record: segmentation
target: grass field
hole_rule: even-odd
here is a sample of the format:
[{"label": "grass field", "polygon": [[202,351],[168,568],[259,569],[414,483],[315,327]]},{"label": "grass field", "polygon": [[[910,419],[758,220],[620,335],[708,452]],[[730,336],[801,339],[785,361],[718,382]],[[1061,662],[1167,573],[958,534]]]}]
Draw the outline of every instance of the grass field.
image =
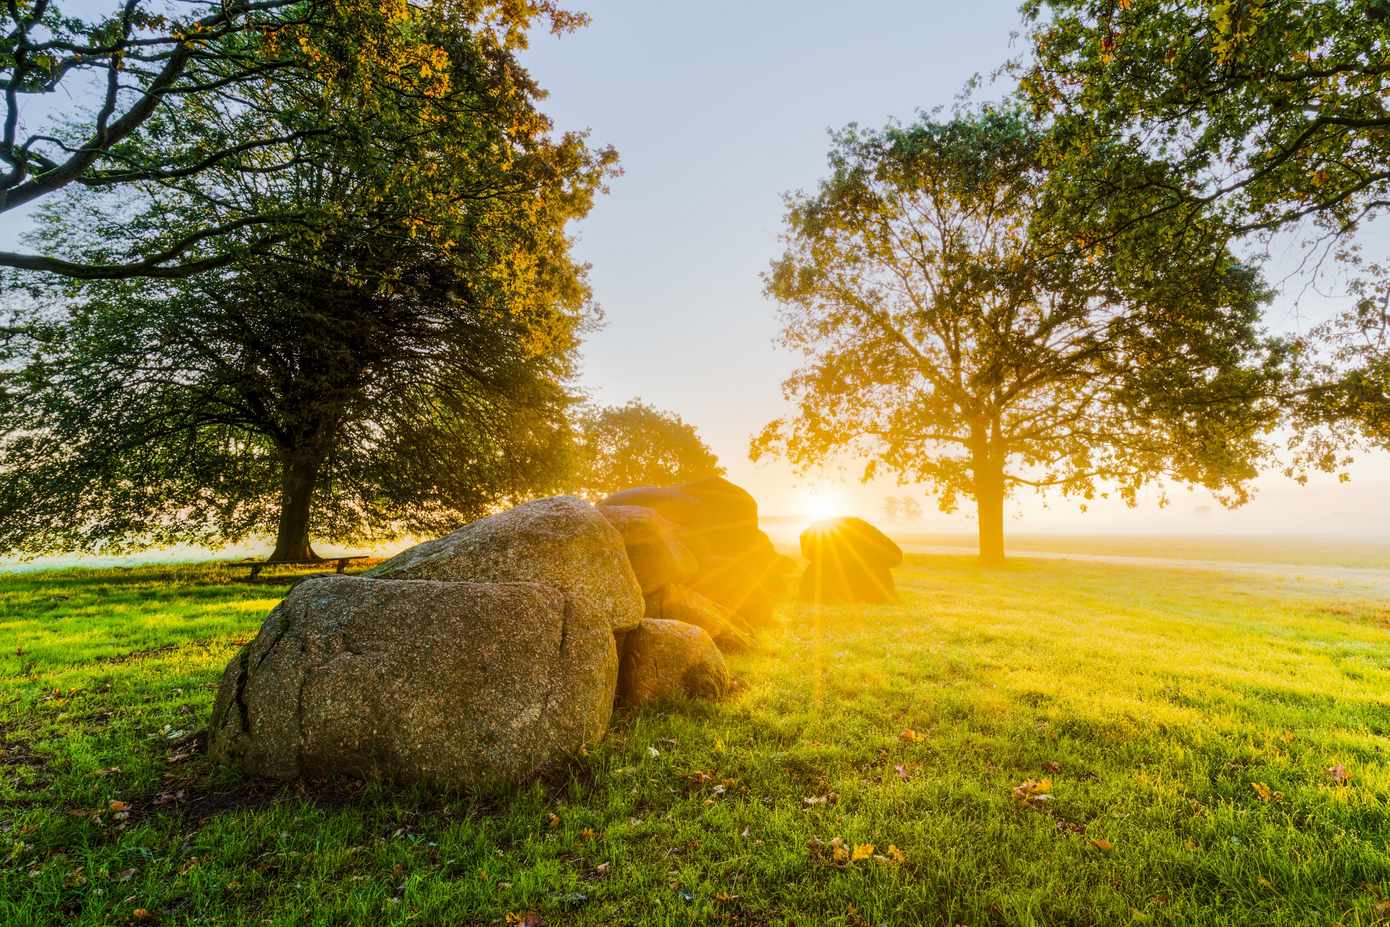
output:
[{"label": "grass field", "polygon": [[1066,561],[1016,560],[1002,571],[982,571],[967,557],[915,556],[898,572],[901,606],[821,609],[790,605],[759,647],[732,660],[740,691],[723,703],[675,703],[617,719],[607,741],[550,778],[508,796],[448,796],[370,786],[302,788],[246,782],[206,764],[196,746],[221,668],[284,592],[283,586],[234,584],[216,566],[0,575],[0,924],[668,924],[927,925],[1056,924],[1366,925],[1390,921],[1390,602],[1326,581]]}]

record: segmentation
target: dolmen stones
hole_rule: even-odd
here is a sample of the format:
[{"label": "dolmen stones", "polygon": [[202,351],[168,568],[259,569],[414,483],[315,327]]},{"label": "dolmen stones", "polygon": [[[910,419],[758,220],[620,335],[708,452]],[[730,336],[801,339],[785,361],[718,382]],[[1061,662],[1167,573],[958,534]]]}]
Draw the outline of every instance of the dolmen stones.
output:
[{"label": "dolmen stones", "polygon": [[876,527],[858,517],[841,517],[818,522],[807,528],[800,536],[801,551],[808,564],[802,576],[798,598],[804,602],[843,603],[884,603],[896,601],[896,590],[891,570],[902,563],[903,553],[900,547]]},{"label": "dolmen stones", "polygon": [[[729,676],[714,635],[729,635],[738,612],[695,591],[710,569],[684,540],[690,529],[647,507],[595,507],[579,499],[564,496],[532,501],[407,550],[360,576],[316,576],[297,585],[225,669],[214,706],[209,735],[210,756],[250,774],[278,778],[354,776],[472,790],[520,783],[598,741],[607,730],[615,704],[637,706],[672,696],[720,697],[728,691]],[[654,600],[669,614],[651,615]]]},{"label": "dolmen stones", "polygon": [[250,773],[277,778],[347,774],[470,788],[517,782],[601,739],[609,723],[616,693],[619,659],[616,634],[639,625],[644,601],[618,532],[590,504],[567,496],[529,503],[463,527],[449,535],[414,547],[362,575],[313,578],[297,585],[227,669],[213,710],[209,753]]},{"label": "dolmen stones", "polygon": [[756,629],[767,624],[786,585],[791,562],[776,552],[768,536],[759,529],[757,503],[749,493],[723,478],[714,477],[669,487],[638,487],[616,493],[599,502],[599,510],[621,533],[644,596],[646,617],[678,621],[702,628],[723,648],[746,646]]},{"label": "dolmen stones", "polygon": [[676,695],[716,699],[725,695],[729,689],[730,679],[723,656],[708,633],[701,628],[675,620],[644,619],[636,629],[625,635],[617,701],[620,706],[638,706]]}]

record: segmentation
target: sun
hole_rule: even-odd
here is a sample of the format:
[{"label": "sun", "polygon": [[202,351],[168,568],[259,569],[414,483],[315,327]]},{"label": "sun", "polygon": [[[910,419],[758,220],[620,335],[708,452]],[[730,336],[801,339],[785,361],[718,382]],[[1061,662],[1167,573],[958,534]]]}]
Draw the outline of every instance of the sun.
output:
[{"label": "sun", "polygon": [[845,514],[848,507],[847,497],[840,489],[828,486],[809,487],[801,493],[798,500],[798,512],[807,522],[814,522],[836,517]]}]

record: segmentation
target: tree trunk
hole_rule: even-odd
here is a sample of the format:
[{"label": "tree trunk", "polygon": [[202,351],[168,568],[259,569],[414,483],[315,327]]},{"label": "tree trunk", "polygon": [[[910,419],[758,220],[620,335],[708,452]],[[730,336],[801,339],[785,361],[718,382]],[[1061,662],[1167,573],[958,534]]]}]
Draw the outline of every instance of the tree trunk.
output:
[{"label": "tree trunk", "polygon": [[977,504],[979,558],[982,564],[990,567],[1004,564],[1004,504],[1005,500],[1004,455],[994,442],[981,435],[973,451],[972,467],[974,479],[974,493]]},{"label": "tree trunk", "polygon": [[285,454],[282,476],[282,497],[275,549],[269,558],[269,562],[314,561],[319,559],[310,546],[309,535],[309,519],[311,503],[320,464],[319,454]]},{"label": "tree trunk", "polygon": [[997,480],[991,477],[986,481],[976,480],[979,557],[983,564],[993,566],[1002,565],[1005,559],[1004,548],[1004,497],[1002,473]]}]

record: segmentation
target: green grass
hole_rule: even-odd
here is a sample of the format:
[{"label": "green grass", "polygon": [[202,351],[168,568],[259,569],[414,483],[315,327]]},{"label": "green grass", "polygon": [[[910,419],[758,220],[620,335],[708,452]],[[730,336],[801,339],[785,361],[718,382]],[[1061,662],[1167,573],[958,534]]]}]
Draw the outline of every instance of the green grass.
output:
[{"label": "green grass", "polygon": [[[731,661],[742,688],[722,704],[680,702],[617,718],[607,741],[552,777],[505,796],[449,796],[371,786],[306,789],[242,781],[190,749],[186,735],[205,725],[219,671],[284,590],[233,583],[215,566],[48,572],[0,576],[0,924],[496,924],[535,911],[549,924],[973,924],[1375,924],[1390,914],[1390,606],[1323,582],[1082,562],[1017,560],[1002,571],[981,571],[967,558],[915,556],[898,573],[902,606],[820,609],[789,605],[760,647]],[[834,864],[834,839],[899,848],[906,860]],[[1021,808],[1012,788],[1050,777],[1050,800]],[[1327,770],[1341,763],[1351,779],[1342,785]]]}]

